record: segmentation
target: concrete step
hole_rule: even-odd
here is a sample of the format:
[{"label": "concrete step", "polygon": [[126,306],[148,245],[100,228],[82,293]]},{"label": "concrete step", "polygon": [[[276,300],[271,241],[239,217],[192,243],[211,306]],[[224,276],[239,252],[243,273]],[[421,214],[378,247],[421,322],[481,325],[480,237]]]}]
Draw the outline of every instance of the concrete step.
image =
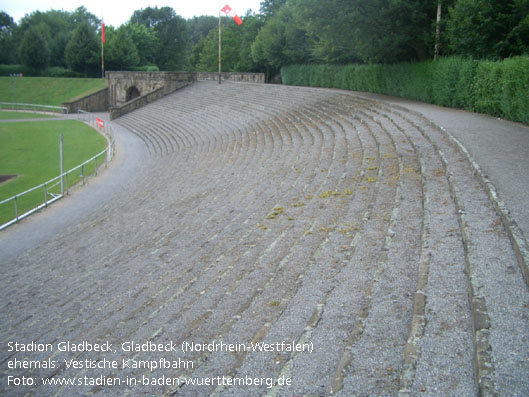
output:
[{"label": "concrete step", "polygon": [[[132,185],[118,188],[114,199],[90,217],[12,262],[2,282],[0,342],[16,339],[47,342],[108,340],[117,345],[124,341],[184,342],[271,343],[286,341],[311,345],[311,352],[197,352],[178,355],[194,362],[192,367],[152,372],[146,369],[120,368],[104,374],[124,378],[147,376],[190,377],[290,377],[293,385],[272,387],[184,386],[58,389],[52,393],[116,395],[336,395],[499,395],[528,393],[529,293],[507,233],[466,156],[446,133],[416,113],[344,91],[249,84],[200,82],[118,119],[118,123],[140,137],[151,155]],[[27,377],[98,376],[101,370],[61,368],[21,370]],[[57,351],[31,354],[33,360],[74,358]],[[139,359],[159,359],[159,352],[133,355]],[[131,353],[118,351],[111,359],[132,359]],[[2,352],[2,362],[25,355]],[[72,356],[86,359],[85,352]]]}]

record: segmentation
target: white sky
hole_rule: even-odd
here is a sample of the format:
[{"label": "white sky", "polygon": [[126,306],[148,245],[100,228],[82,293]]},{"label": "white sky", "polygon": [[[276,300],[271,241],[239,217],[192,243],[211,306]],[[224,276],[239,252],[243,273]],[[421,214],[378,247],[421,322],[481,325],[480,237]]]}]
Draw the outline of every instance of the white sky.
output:
[{"label": "white sky", "polygon": [[259,12],[260,0],[175,0],[171,1],[141,0],[124,0],[126,1],[114,0],[1,0],[0,9],[8,14],[18,23],[22,17],[35,11],[47,11],[51,9],[59,10],[72,11],[80,6],[84,6],[88,11],[100,18],[104,19],[106,25],[112,25],[117,27],[127,21],[135,10],[150,7],[159,7],[168,6],[173,8],[177,14],[187,19],[194,16],[207,15],[213,15],[218,16],[218,10],[227,4],[240,16],[244,16],[249,8],[255,13]]}]

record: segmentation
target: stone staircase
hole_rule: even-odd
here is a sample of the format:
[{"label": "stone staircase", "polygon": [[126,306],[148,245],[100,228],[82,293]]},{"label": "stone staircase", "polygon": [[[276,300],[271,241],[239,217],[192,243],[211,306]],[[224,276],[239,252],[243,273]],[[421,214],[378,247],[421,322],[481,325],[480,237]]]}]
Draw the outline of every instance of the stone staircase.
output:
[{"label": "stone staircase", "polygon": [[[200,82],[118,119],[118,123],[142,139],[150,155],[134,185],[118,187],[115,198],[86,220],[16,260],[3,282],[1,340],[78,341],[134,341],[210,343],[214,341],[237,344],[295,342],[311,351],[200,351],[165,355],[193,361],[193,367],[158,370],[120,368],[104,374],[124,379],[159,376],[202,379],[216,377],[291,378],[292,385],[257,386],[201,385],[136,386],[47,389],[8,389],[2,383],[2,395],[22,390],[39,395],[153,395],[214,396],[443,395],[525,395],[529,393],[529,292],[506,229],[467,157],[447,134],[419,114],[343,91],[254,84]],[[27,377],[97,376],[102,370],[60,368],[51,370],[27,370]],[[159,360],[160,352],[126,353],[118,350],[110,359]],[[35,353],[36,360],[71,358],[70,353]]]}]

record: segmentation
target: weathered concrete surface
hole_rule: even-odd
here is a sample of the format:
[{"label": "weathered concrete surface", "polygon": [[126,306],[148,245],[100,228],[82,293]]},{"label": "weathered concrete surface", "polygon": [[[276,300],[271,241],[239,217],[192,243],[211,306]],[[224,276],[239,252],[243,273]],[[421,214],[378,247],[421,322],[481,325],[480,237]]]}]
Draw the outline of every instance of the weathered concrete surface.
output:
[{"label": "weathered concrete surface", "polygon": [[[167,94],[164,87],[160,87],[144,95],[142,95],[120,106],[111,107],[109,111],[110,119],[113,120],[118,118],[139,108],[155,101],[161,98]],[[178,88],[184,88],[184,85]]]},{"label": "weathered concrete surface", "polygon": [[[248,73],[226,72],[221,72],[221,81],[241,82],[252,83],[265,83],[265,73]],[[209,80],[210,81],[218,81],[218,73],[214,72],[196,72],[196,80],[199,81]]]},{"label": "weathered concrete surface", "polygon": [[[70,212],[54,208],[0,235],[1,290],[0,326],[2,395],[210,395],[221,396],[278,395],[524,395],[529,393],[529,292],[505,228],[466,155],[430,119],[400,106],[343,91],[249,84],[200,82],[118,119],[121,141],[130,144],[117,152],[122,162],[113,165],[101,179],[102,193],[95,205],[90,199],[95,183],[62,203]],[[52,379],[121,379],[121,386],[7,386],[8,375]],[[116,352],[58,352],[59,341],[112,343]],[[42,352],[8,352],[8,341],[49,343],[54,350]],[[168,380],[199,379],[206,385],[134,385],[129,382],[166,376]],[[7,368],[16,359],[56,363],[57,368]],[[90,359],[116,361],[116,368],[92,368]],[[183,343],[214,343],[198,351],[182,351]],[[128,341],[147,343],[145,351],[126,351]],[[267,351],[244,350],[257,342],[269,343]],[[177,351],[154,352],[151,343],[161,343]],[[277,379],[291,379],[291,385],[279,385]],[[300,351],[287,351],[293,340]],[[264,385],[247,385],[257,377]],[[144,368],[152,361],[163,368]],[[165,369],[166,359],[176,367]],[[241,383],[228,385],[227,378]],[[67,367],[73,358],[78,365]],[[143,368],[133,367],[141,360]]]},{"label": "weathered concrete surface", "polygon": [[109,90],[109,97],[108,102],[110,106],[120,106],[131,100],[127,97],[127,93],[132,89],[137,89],[141,97],[158,89],[163,88],[165,94],[172,92],[194,81],[195,77],[195,73],[179,72],[144,72],[122,71],[106,71],[107,86]]},{"label": "weathered concrete surface", "polygon": [[107,87],[92,94],[86,96],[77,100],[70,102],[63,103],[62,106],[67,108],[67,113],[75,113],[79,110],[90,112],[106,112],[108,109],[108,100],[109,96]]},{"label": "weathered concrete surface", "polygon": [[427,104],[388,96],[358,93],[363,96],[402,106],[421,113],[438,125],[443,127],[453,135],[465,146],[500,193],[502,198],[526,236],[529,236],[529,171],[529,126],[500,119],[485,115]]},{"label": "weathered concrete surface", "polygon": [[[164,95],[175,91],[195,81],[206,80],[218,81],[218,73],[200,72],[144,72],[122,71],[106,71],[107,85],[109,88],[109,97],[108,102],[110,106],[121,106],[131,100],[127,95],[131,89],[135,89],[139,92],[139,96],[144,96],[155,91],[163,88]],[[265,75],[262,73],[250,73],[222,72],[221,77],[222,81],[231,81],[255,83],[265,83]]]}]

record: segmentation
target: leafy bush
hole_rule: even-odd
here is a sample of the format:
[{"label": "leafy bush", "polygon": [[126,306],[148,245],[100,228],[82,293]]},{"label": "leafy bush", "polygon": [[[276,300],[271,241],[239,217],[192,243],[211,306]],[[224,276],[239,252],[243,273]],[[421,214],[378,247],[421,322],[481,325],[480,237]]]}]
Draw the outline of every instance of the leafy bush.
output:
[{"label": "leafy bush", "polygon": [[22,74],[25,76],[31,76],[35,75],[33,70],[23,65],[0,65],[0,76],[9,76],[12,74]]},{"label": "leafy bush", "polygon": [[517,58],[506,59],[503,63],[502,87],[500,101],[500,107],[505,117],[511,120],[516,120],[529,124],[529,57],[515,57]]},{"label": "leafy bush", "polygon": [[20,58],[23,64],[35,70],[39,71],[45,69],[49,64],[50,52],[47,43],[42,36],[36,27],[33,26],[24,32],[22,41],[20,44],[18,49]]},{"label": "leafy bush", "polygon": [[9,76],[13,74],[21,74],[26,77],[85,77],[81,74],[68,69],[61,67],[51,67],[44,70],[40,72],[38,72],[26,66],[22,65],[0,65],[0,76]]},{"label": "leafy bush", "polygon": [[281,79],[284,84],[337,88],[385,94],[451,107],[460,108],[483,113],[529,124],[529,56],[506,59],[502,61],[480,61],[459,57],[448,57],[435,61],[428,61],[416,63],[402,63],[390,65],[290,65],[281,68]]},{"label": "leafy bush", "polygon": [[42,76],[49,77],[83,77],[83,74],[61,67],[51,67],[47,69],[42,73]]},{"label": "leafy bush", "polygon": [[155,72],[159,72],[159,68],[155,65],[144,65],[146,66],[141,66],[131,67],[130,70],[133,71]]},{"label": "leafy bush", "polygon": [[473,110],[495,116],[501,116],[500,101],[501,94],[497,91],[501,90],[502,65],[498,62],[488,61],[481,61],[478,65],[476,72],[473,101]]}]

